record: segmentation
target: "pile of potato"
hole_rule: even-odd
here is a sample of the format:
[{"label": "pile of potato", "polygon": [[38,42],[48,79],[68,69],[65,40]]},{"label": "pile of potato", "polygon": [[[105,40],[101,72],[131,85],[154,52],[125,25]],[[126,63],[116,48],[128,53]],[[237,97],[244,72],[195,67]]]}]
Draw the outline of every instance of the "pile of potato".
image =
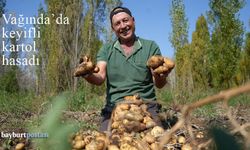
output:
[{"label": "pile of potato", "polygon": [[[129,96],[125,97],[123,102],[119,103],[113,111],[109,127],[109,131],[106,133],[101,133],[97,131],[90,132],[86,132],[80,131],[75,134],[72,139],[72,146],[73,150],[83,150],[81,149],[90,150],[159,150],[159,141],[165,131],[162,127],[158,126],[151,116],[151,115],[147,110],[147,106],[139,96],[135,95],[136,96]],[[181,135],[174,135],[170,143],[167,144],[164,150],[172,149],[176,149],[191,150],[191,148],[186,142],[185,136]]]}]

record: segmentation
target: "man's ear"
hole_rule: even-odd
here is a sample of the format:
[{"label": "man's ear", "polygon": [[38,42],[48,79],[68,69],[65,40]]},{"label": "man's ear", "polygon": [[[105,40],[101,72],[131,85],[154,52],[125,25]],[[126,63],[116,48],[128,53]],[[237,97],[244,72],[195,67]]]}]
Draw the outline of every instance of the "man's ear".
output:
[{"label": "man's ear", "polygon": [[135,18],[133,17],[132,18],[132,19],[135,23]]}]

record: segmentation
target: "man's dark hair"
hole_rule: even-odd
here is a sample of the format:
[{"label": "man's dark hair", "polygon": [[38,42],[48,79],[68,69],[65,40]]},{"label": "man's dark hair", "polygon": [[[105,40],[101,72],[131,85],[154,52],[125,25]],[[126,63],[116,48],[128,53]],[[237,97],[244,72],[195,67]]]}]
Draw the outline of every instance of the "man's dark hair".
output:
[{"label": "man's dark hair", "polygon": [[119,6],[117,7],[115,7],[110,13],[110,21],[112,25],[112,17],[117,14],[121,12],[124,12],[131,16],[132,16],[132,14],[130,10],[128,8]]}]

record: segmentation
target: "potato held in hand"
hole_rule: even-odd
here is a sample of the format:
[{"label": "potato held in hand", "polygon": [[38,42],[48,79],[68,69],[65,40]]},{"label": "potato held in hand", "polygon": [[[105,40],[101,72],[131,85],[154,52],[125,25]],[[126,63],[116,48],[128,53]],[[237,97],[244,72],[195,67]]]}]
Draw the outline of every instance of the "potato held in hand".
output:
[{"label": "potato held in hand", "polygon": [[76,69],[74,73],[74,76],[77,77],[84,76],[86,75],[94,72],[95,73],[99,72],[99,68],[96,66],[95,65],[88,56],[82,56],[84,57],[80,58],[80,62],[78,63],[80,63]]},{"label": "potato held in hand", "polygon": [[147,66],[153,69],[155,69],[160,66],[162,66],[164,62],[164,58],[162,56],[158,55],[153,55],[155,56],[151,56],[149,60],[147,62]]},{"label": "potato held in hand", "polygon": [[150,57],[148,61],[147,60],[147,65],[148,67],[153,69],[153,72],[159,74],[163,74],[170,73],[172,69],[173,69],[175,65],[174,62],[167,58],[157,55]]}]

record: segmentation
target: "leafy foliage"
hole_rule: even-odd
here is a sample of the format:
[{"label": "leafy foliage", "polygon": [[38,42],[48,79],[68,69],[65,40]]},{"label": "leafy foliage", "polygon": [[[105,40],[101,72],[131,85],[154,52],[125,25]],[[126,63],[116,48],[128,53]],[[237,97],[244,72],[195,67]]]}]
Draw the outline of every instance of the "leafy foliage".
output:
[{"label": "leafy foliage", "polygon": [[63,124],[60,119],[62,115],[62,111],[66,108],[66,99],[65,95],[61,95],[61,96],[56,97],[53,101],[51,109],[49,110],[42,121],[42,124],[36,128],[31,129],[32,134],[33,133],[41,133],[46,134],[49,136],[47,138],[39,139],[35,139],[36,146],[40,149],[45,150],[55,150],[59,149],[63,150],[67,150],[71,148],[71,146],[69,142],[70,134],[77,130],[75,125],[71,123],[70,124],[65,123]]},{"label": "leafy foliage", "polygon": [[208,88],[209,83],[210,71],[210,63],[208,57],[209,57],[209,53],[211,49],[210,37],[207,23],[205,18],[202,14],[198,19],[196,23],[196,28],[192,35],[191,51],[191,55],[192,71],[192,75],[194,84],[194,88],[197,89],[203,90]]},{"label": "leafy foliage", "polygon": [[240,57],[240,55],[243,39],[243,23],[239,20],[239,16],[237,14],[244,5],[245,0],[211,0],[209,4],[211,9],[209,12],[209,16],[213,31],[212,34],[212,40],[211,38],[212,46],[211,54],[209,59],[212,63],[211,68],[213,85],[218,88],[228,88],[235,84],[233,79],[235,77],[238,65],[238,61]]},{"label": "leafy foliage", "polygon": [[5,11],[4,8],[6,4],[6,0],[1,0],[0,3],[0,17],[1,19],[2,15],[4,12]]},{"label": "leafy foliage", "polygon": [[[185,93],[186,92],[185,87],[188,87],[188,89],[192,90],[192,81],[191,70],[190,55],[190,47],[188,43],[188,24],[187,19],[185,15],[185,10],[184,4],[182,0],[172,0],[172,4],[170,12],[171,17],[172,29],[172,33],[170,37],[170,40],[175,50],[176,64],[175,70],[176,72],[176,84],[177,90],[180,94],[181,95]],[[190,93],[190,91],[187,92]]]},{"label": "leafy foliage", "polygon": [[246,36],[245,41],[245,45],[243,50],[241,54],[241,57],[239,67],[239,74],[236,75],[238,75],[236,80],[239,84],[241,83],[245,83],[249,81],[250,79],[250,66],[249,68],[250,64],[250,33],[247,33]]}]

